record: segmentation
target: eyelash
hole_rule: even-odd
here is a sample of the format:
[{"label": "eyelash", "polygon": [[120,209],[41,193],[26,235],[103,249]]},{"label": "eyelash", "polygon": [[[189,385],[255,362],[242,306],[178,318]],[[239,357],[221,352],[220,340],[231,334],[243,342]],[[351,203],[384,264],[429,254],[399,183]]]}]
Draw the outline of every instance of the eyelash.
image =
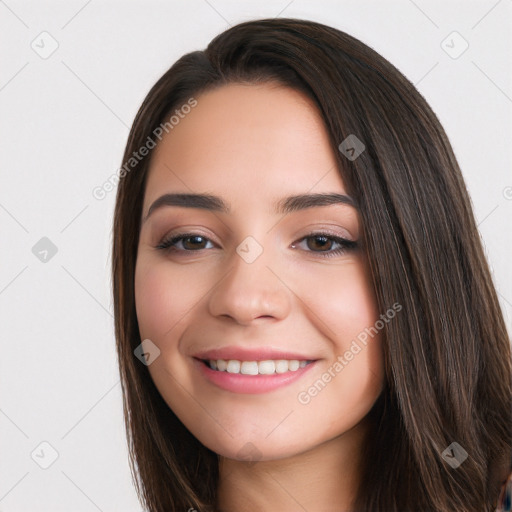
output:
[{"label": "eyelash", "polygon": [[[310,238],[322,237],[332,241],[341,246],[341,247],[335,250],[323,251],[314,251],[306,250],[306,252],[311,252],[318,255],[323,258],[338,256],[354,250],[359,246],[357,242],[323,232],[313,232],[303,237],[298,241],[299,243]],[[178,250],[174,247],[177,242],[188,238],[199,237],[205,240],[205,241],[213,243],[209,238],[197,233],[180,233],[168,238],[164,238],[156,247],[156,249],[177,252],[187,252],[191,253],[205,250],[207,249],[187,250]]]}]

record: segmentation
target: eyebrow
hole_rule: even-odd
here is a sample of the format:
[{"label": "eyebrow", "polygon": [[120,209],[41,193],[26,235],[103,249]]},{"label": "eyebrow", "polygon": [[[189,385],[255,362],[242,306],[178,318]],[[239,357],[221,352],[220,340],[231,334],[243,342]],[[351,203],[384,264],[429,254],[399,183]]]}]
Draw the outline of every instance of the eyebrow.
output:
[{"label": "eyebrow", "polygon": [[[208,194],[170,193],[161,196],[152,203],[143,221],[143,224],[154,211],[163,207],[170,206],[193,208],[222,213],[229,214],[231,210],[230,206],[220,197]],[[358,209],[357,205],[354,199],[348,195],[336,193],[317,193],[313,194],[303,194],[287,197],[280,200],[275,204],[275,214],[284,214],[304,210],[310,208],[326,206],[337,204],[343,204]]]}]

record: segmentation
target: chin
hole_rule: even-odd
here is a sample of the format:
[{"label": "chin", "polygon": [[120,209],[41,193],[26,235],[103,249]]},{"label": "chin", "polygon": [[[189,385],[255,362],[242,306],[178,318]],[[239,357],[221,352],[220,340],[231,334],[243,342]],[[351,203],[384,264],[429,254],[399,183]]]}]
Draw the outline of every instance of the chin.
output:
[{"label": "chin", "polygon": [[[202,436],[198,433],[191,432],[205,446],[220,456],[233,460],[250,462],[267,461],[285,459],[299,454],[310,449],[316,444],[323,441],[312,438],[312,434],[295,432],[292,438],[289,432],[284,432],[272,439],[274,433],[268,434],[273,429],[267,429],[264,433],[251,435],[247,433],[247,430],[240,429],[241,434],[233,433],[233,438],[224,431],[222,436],[212,437],[210,431],[210,435]],[[304,442],[307,438],[308,444]]]}]

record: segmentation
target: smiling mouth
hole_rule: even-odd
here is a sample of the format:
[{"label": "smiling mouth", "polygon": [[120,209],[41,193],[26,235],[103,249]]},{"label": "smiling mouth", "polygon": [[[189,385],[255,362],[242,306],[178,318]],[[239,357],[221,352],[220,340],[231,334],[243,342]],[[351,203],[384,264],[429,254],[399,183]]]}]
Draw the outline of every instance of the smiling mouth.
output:
[{"label": "smiling mouth", "polygon": [[229,360],[217,359],[219,360],[207,359],[200,359],[201,362],[211,369],[218,372],[225,372],[233,374],[250,375],[269,375],[282,374],[290,372],[294,372],[309,365],[314,360],[288,360],[284,359],[276,360],[251,361]]}]

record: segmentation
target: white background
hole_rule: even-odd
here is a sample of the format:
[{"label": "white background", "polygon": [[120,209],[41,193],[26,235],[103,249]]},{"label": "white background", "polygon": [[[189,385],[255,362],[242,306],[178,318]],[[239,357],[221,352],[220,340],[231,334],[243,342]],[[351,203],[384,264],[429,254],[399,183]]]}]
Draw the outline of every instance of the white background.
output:
[{"label": "white background", "polygon": [[[440,119],[452,143],[468,186],[508,326],[512,316],[512,274],[509,263],[512,252],[512,151],[511,0],[453,1],[402,0],[390,1],[246,1],[212,0],[124,2],[93,0],[55,2],[6,0],[0,3],[0,106],[1,110],[0,267],[0,511],[141,511],[131,481],[127,456],[113,328],[110,268],[111,225],[115,191],[98,201],[91,192],[118,170],[128,131],[138,107],[154,82],[184,53],[204,48],[215,35],[240,21],[274,16],[305,18],[332,25],[364,41],[393,63],[418,87]],[[467,50],[454,60],[440,44],[455,30],[470,44]],[[58,252],[44,264],[31,251],[42,237],[50,238]],[[43,30],[59,43],[56,52],[43,60],[30,44],[50,49],[51,39],[41,40]],[[48,469],[42,469],[34,460],[50,462],[51,449],[39,443],[48,441],[59,456]],[[447,39],[456,51],[462,41]]]}]

